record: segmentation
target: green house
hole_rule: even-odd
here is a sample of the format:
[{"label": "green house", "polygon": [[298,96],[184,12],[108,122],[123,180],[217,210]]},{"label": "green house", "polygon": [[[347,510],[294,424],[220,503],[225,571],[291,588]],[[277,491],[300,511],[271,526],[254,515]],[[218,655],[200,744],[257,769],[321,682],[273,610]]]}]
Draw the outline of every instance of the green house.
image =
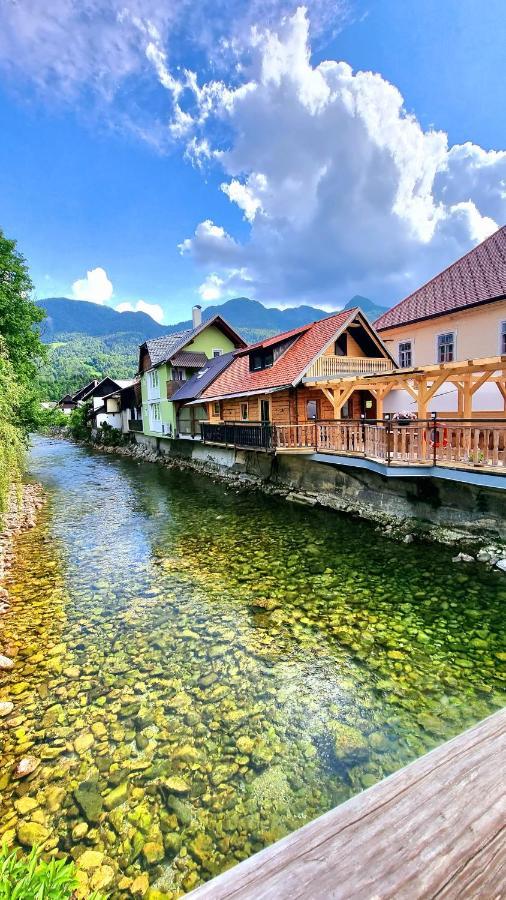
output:
[{"label": "green house", "polygon": [[184,382],[205,366],[208,360],[234,350],[246,347],[246,342],[221,316],[217,315],[202,323],[200,306],[195,306],[192,311],[193,327],[185,331],[166,335],[146,342],[140,346],[139,357],[139,370],[141,381],[143,433],[150,436],[172,438],[177,436],[176,406],[171,399]]}]

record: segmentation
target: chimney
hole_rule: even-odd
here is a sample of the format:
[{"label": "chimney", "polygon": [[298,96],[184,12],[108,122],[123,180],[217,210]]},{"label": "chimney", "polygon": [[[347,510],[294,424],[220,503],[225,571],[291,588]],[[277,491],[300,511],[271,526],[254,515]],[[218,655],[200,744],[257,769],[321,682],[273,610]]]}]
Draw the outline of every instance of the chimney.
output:
[{"label": "chimney", "polygon": [[195,305],[192,309],[192,318],[193,328],[199,327],[202,323],[202,313],[200,305]]}]

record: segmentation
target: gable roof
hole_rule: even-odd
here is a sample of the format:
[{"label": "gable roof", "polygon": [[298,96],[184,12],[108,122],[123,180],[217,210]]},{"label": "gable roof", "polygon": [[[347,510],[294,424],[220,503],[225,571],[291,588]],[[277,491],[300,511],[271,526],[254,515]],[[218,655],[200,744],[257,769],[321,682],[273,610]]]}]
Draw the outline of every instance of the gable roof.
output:
[{"label": "gable roof", "polygon": [[291,336],[296,335],[293,342],[270,368],[257,371],[249,371],[249,353],[252,347],[248,347],[245,351],[236,352],[233,362],[201,395],[204,399],[277,390],[296,384],[308,367],[333,338],[351,322],[358,314],[367,322],[358,309],[354,308],[342,311],[336,314],[266,340],[253,345],[253,349],[279,343]]},{"label": "gable roof", "polygon": [[379,330],[390,328],[450,313],[462,309],[506,297],[506,227],[505,225],[488,238],[377,319],[374,327]]},{"label": "gable roof", "polygon": [[185,348],[199,334],[211,325],[217,327],[239,348],[245,347],[246,343],[240,334],[220,315],[216,315],[194,328],[148,340],[140,346],[140,355],[145,348],[148,353],[153,368],[171,360],[174,355]]},{"label": "gable roof", "polygon": [[102,388],[108,381],[114,386],[112,391],[109,394],[101,396],[107,396],[119,389],[122,389],[128,387],[134,383],[134,379],[128,380],[113,379],[109,376],[105,376],[102,380],[99,381],[84,394],[83,393],[80,399],[85,400],[91,397]]},{"label": "gable roof", "polygon": [[182,385],[171,397],[172,401],[187,401],[199,398],[207,387],[212,384],[219,375],[231,364],[235,357],[237,351],[232,351],[220,356],[207,360],[201,370],[186,381]]},{"label": "gable roof", "polygon": [[80,400],[86,394],[92,389],[98,385],[99,381],[98,379],[94,379],[88,383],[77,391],[72,395],[72,399],[76,401]]}]

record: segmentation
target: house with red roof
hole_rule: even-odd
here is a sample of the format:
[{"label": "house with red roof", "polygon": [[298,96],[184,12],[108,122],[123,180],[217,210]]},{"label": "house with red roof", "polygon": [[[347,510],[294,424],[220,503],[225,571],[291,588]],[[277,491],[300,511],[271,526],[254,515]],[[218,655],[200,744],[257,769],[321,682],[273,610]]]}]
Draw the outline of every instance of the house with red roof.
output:
[{"label": "house with red roof", "polygon": [[[359,418],[361,414],[375,417],[375,399],[368,391],[358,390],[339,398],[318,386],[320,379],[323,385],[330,376],[383,373],[393,369],[394,362],[388,350],[359,308],[349,309],[237,350],[231,362],[200,395],[199,402],[207,402],[209,422],[263,423],[296,425],[314,421],[344,417]],[[306,379],[311,379],[311,387],[305,384]]]},{"label": "house with red roof", "polygon": [[[376,329],[400,368],[405,369],[502,356],[506,355],[506,226],[503,227],[385,313],[375,323]],[[475,413],[504,414],[505,401],[501,391],[494,383],[488,383],[479,389],[474,396],[473,408]],[[442,412],[458,412],[458,392],[455,385],[444,385],[431,401],[430,410]],[[385,411],[399,411],[399,406],[416,409],[416,403],[405,392],[393,391],[385,403]]]}]

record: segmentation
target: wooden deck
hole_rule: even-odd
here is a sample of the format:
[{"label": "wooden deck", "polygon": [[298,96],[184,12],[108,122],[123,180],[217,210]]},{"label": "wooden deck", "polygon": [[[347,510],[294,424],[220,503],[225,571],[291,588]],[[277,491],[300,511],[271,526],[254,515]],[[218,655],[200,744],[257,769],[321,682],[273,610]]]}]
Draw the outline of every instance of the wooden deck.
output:
[{"label": "wooden deck", "polygon": [[190,893],[192,900],[324,900],[331,898],[338,900],[416,900],[436,897],[440,900],[496,900],[506,897],[506,710],[502,710],[381,782]]}]

